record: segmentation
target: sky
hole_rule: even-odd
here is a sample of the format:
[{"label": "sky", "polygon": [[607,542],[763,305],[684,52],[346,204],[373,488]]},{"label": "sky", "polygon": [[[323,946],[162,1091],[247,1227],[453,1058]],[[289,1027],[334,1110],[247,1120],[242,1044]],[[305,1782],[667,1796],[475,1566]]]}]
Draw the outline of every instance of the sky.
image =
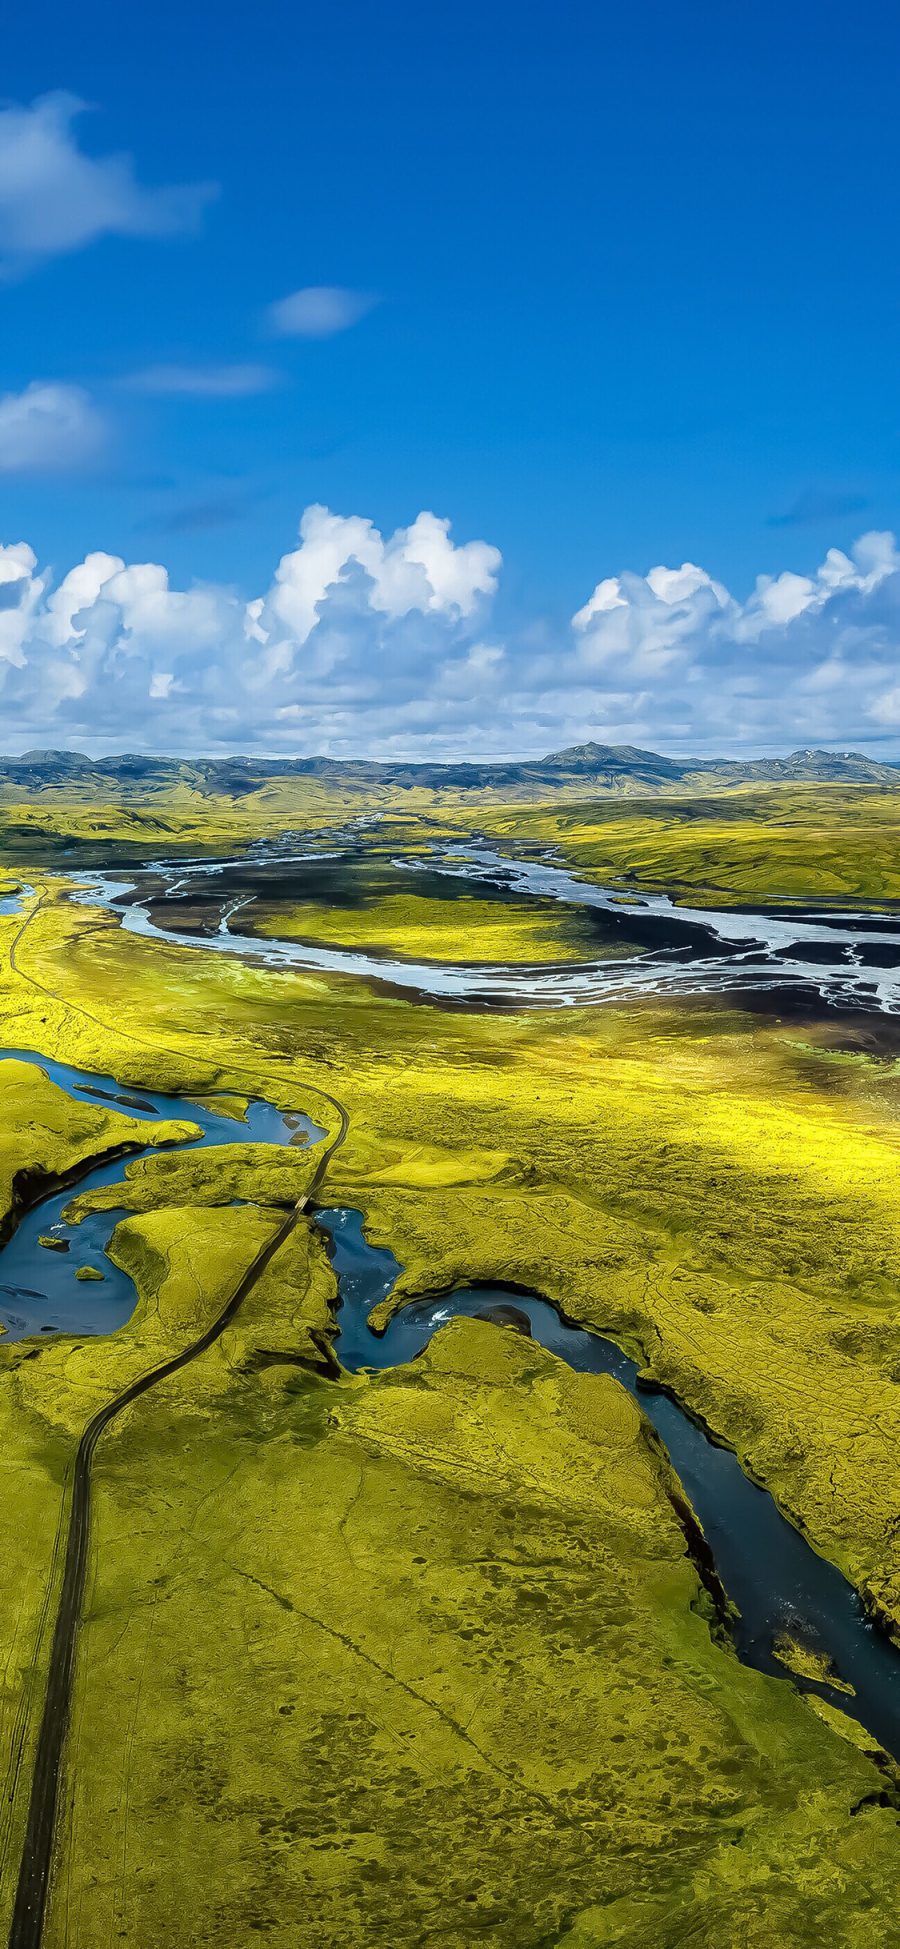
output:
[{"label": "sky", "polygon": [[254,10],[193,0],[140,9],[34,0],[5,24],[0,171],[0,746],[468,758],[537,754],[588,739],[703,755],[829,745],[900,756],[900,423],[897,85],[900,15],[879,3],[736,7],[616,0],[458,0],[438,10],[403,0],[259,0]]}]

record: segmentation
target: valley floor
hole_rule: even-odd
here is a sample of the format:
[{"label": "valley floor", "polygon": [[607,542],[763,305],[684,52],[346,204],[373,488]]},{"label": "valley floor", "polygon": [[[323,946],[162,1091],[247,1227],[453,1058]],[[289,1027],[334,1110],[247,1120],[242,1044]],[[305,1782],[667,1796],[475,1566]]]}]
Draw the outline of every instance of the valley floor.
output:
[{"label": "valley floor", "polygon": [[[44,1939],[49,1949],[243,1944],[259,1934],[281,1947],[595,1949],[602,1945],[891,1945],[900,1850],[900,1774],[852,1714],[741,1663],[703,1577],[682,1491],[651,1425],[614,1379],[580,1374],[502,1325],[453,1320],[410,1365],[375,1375],[341,1369],[334,1275],[318,1228],[303,1216],[214,1346],[128,1407],[97,1445],[89,1565]],[[356,979],[281,968],[126,934],[112,913],[68,900],[65,883],[36,861],[13,868],[30,890],[0,904],[0,1046],[58,1059],[151,1093],[307,1112],[334,1137],[338,1105],[349,1121],[320,1196],[363,1213],[368,1238],[390,1246],[403,1270],[375,1325],[411,1297],[473,1283],[527,1287],[623,1347],[722,1441],[899,1637],[900,1092],[889,1028],[807,1007],[788,1018],[711,995],[519,1014],[442,1011]],[[251,1144],[239,1119],[224,1149],[179,1149],[184,1123],[160,1116],[153,1157],[126,1162],[148,1128],[120,1105],[79,1103],[32,1065],[5,1062],[0,1190],[8,1230],[40,1190],[121,1149],[122,1181],[71,1205],[116,1214],[111,1256],[135,1282],[135,1314],[112,1335],[50,1335],[0,1344],[4,1812],[0,1930],[9,1929],[58,1589],[73,1457],[82,1428],[127,1382],[197,1339],[311,1182],[316,1148]],[[365,923],[402,946],[429,917],[376,904]]]}]

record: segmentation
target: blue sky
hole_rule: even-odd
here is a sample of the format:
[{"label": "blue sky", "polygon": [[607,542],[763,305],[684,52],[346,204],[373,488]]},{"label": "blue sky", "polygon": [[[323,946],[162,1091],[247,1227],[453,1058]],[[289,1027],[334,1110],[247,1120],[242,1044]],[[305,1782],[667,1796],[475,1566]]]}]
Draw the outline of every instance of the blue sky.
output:
[{"label": "blue sky", "polygon": [[[152,11],[36,0],[5,30],[5,109],[54,122],[64,175],[23,193],[21,159],[33,122],[0,123],[1,389],[0,538],[33,550],[25,612],[43,617],[55,583],[93,550],[127,564],[163,564],[178,592],[199,580],[267,604],[263,652],[279,681],[255,716],[221,714],[242,652],[232,646],[219,690],[200,680],[218,625],[169,614],[157,630],[121,583],[110,589],[91,684],[119,679],[120,719],[95,730],[101,744],[166,741],[177,728],[212,748],[244,735],[268,748],[483,749],[498,742],[496,699],[518,699],[500,743],[527,749],[581,731],[679,747],[842,738],[884,746],[896,737],[891,557],[819,582],[825,552],[898,525],[898,17],[882,6],[668,6],[459,0],[452,6],[272,3],[248,10],[160,0]],[[464,597],[432,587],[405,609],[372,598],[371,569],[350,554],[320,591],[311,634],[290,637],[294,688],[285,683],[285,618],[272,622],[276,564],[296,551],[301,511],[316,503],[403,535],[423,509],[452,522],[453,540],[499,551],[503,567],[474,566]],[[8,742],[87,742],[94,691],[76,694],[83,621],[67,639],[33,621],[8,658],[40,666],[47,717],[21,674],[8,689]],[[646,572],[688,561],[729,599],[679,591],[677,617],[663,616]],[[345,293],[343,330],[286,322],[278,301],[324,287]],[[811,597],[774,617],[754,592],[758,576],[811,577]],[[308,693],[338,674],[341,711],[323,714]],[[620,592],[573,631],[572,621],[609,577]],[[565,711],[551,708],[553,658],[564,666]],[[91,106],[34,110],[57,90]],[[108,173],[114,154],[130,156],[125,187]],[[190,667],[170,669],[183,625]],[[866,664],[847,676],[848,632]],[[839,633],[841,684],[825,680]],[[785,714],[783,682],[802,686]],[[431,676],[416,689],[416,654]]]}]

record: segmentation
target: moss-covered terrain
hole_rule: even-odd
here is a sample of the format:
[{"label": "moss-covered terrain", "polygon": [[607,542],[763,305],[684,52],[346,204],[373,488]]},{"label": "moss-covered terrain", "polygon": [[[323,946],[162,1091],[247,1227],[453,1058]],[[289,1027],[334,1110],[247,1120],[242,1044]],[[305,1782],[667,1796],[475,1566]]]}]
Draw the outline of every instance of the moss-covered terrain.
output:
[{"label": "moss-covered terrain", "polygon": [[[409,893],[393,895],[353,911],[310,905],[282,908],[260,923],[259,933],[340,948],[352,948],[412,960],[476,964],[560,962],[594,957],[599,951],[596,931],[578,912],[550,902],[486,901],[471,895],[448,902]],[[627,947],[606,943],[601,951],[608,957],[628,953]]]},{"label": "moss-covered terrain", "polygon": [[441,1014],[372,992],[359,983],[268,970],[125,937],[111,917],[61,905],[39,907],[20,945],[18,970],[2,995],[21,1036],[23,1010],[51,1050],[155,1086],[254,1088],[286,1107],[305,1101],[315,1114],[317,1086],[333,1090],[349,1105],[352,1132],[330,1178],[334,1200],[362,1207],[374,1238],[390,1244],[407,1271],[397,1296],[473,1278],[509,1280],[545,1292],[574,1317],[618,1338],[743,1457],[789,1512],[885,1613],[900,1624],[900,1560],[893,1521],[900,1494],[896,1373],[900,1368],[900,1332],[895,1319],[900,1271],[900,1157],[895,1059],[866,1053],[866,1032],[842,1049],[827,1026],[751,1019],[714,1001],[509,1017]]},{"label": "moss-covered terrain", "polygon": [[[893,1780],[852,1718],[801,1698],[790,1681],[808,1655],[786,1640],[783,1680],[744,1670],[721,1635],[692,1561],[664,1455],[635,1407],[613,1381],[577,1376],[519,1336],[480,1322],[455,1323],[407,1370],[350,1380],[329,1355],[335,1282],[318,1236],[301,1222],[217,1344],[126,1410],[97,1449],[91,1564],[47,1939],[50,1948],[244,1943],[262,1932],[276,1945],[545,1949],[672,1945],[891,1944],[900,1841]],[[65,902],[63,886],[32,867],[22,913],[0,916],[0,1045],[34,1048],[160,1092],[264,1097],[336,1128],[335,1097],[351,1119],[321,1196],[363,1209],[370,1238],[390,1245],[405,1270],[392,1301],[476,1280],[527,1285],[618,1340],[718,1434],[899,1631],[900,1071],[886,1027],[745,1014],[713,997],[517,1016],[440,1013],[362,983],[258,965],[125,935],[111,915]],[[11,1899],[46,1663],[70,1468],[79,1432],[104,1400],[202,1332],[311,1179],[312,1154],[247,1144],[236,1122],[234,1145],[123,1163],[123,1181],[70,1208],[130,1210],[110,1249],[140,1294],[133,1321],[109,1340],[59,1338],[0,1347],[2,1742],[7,1761],[0,1902]],[[59,1173],[119,1141],[134,1120],[68,1100],[27,1064],[8,1157]],[[365,922],[414,955],[417,919],[375,905]]]},{"label": "moss-covered terrain", "polygon": [[517,894],[501,878],[474,883],[460,874],[440,872],[433,856],[433,842],[404,826],[401,859],[394,858],[397,837],[378,828],[378,835],[346,835],[340,848],[306,851],[298,858],[270,852],[233,860],[216,873],[176,869],[172,881],[151,873],[140,885],[150,918],[171,935],[212,935],[226,911],[232,935],[285,938],[341,950],[362,950],[374,957],[462,964],[567,962],[598,957],[617,958],[639,952],[638,944],[623,937],[596,908]]},{"label": "moss-covered terrain", "polygon": [[[15,884],[13,872],[77,863],[145,863],[162,855],[232,857],[259,841],[281,841],[297,832],[327,848],[335,833],[352,834],[385,859],[444,839],[483,834],[503,844],[557,850],[587,878],[684,893],[699,905],[752,901],[900,901],[900,771],[887,765],[821,766],[809,776],[750,766],[693,771],[672,764],[593,777],[589,790],[576,771],[549,772],[480,781],[477,769],[464,785],[433,767],[433,777],[393,779],[375,767],[323,767],[319,775],[254,775],[253,768],[159,766],[150,761],[128,773],[88,776],[23,771],[20,784],[0,778],[0,867],[8,862],[9,876],[0,893]],[[384,914],[385,942],[397,947],[404,917]],[[314,924],[329,928],[325,914]]]},{"label": "moss-covered terrain", "polygon": [[588,802],[493,808],[481,822],[497,841],[556,849],[583,877],[614,885],[672,892],[699,905],[784,902],[871,903],[900,901],[900,780],[894,792],[863,785],[789,785],[620,801],[596,798]]},{"label": "moss-covered terrain", "polygon": [[[563,1940],[767,1945],[817,1940],[886,1944],[900,1844],[892,1781],[840,1723],[826,1724],[788,1685],[747,1672],[717,1636],[672,1497],[674,1484],[659,1446],[624,1391],[604,1377],[577,1376],[519,1336],[475,1322],[456,1322],[413,1367],[369,1379],[329,1381],[303,1359],[303,1337],[327,1304],[331,1278],[321,1247],[301,1230],[225,1340],[128,1412],[98,1454],[92,1579],[83,1631],[59,1847],[45,1938],[49,1946],[253,1941],[353,1949],[370,1942],[526,1949]],[[128,1220],[116,1242],[142,1293],[134,1325],[99,1349],[47,1346],[9,1369],[19,1432],[30,1434],[32,1474],[68,1444],[91,1399],[197,1327],[268,1217],[194,1209]]]}]

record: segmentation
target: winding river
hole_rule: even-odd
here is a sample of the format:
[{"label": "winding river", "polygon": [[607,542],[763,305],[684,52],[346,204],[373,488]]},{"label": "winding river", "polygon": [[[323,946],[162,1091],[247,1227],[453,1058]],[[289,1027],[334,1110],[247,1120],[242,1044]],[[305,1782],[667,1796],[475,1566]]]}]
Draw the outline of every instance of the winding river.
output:
[{"label": "winding river", "polygon": [[[607,1339],[567,1321],[541,1296],[497,1287],[465,1287],[405,1304],[381,1335],[367,1325],[371,1309],[389,1293],[401,1269],[393,1254],[366,1241],[359,1211],[321,1207],[314,1220],[325,1238],[338,1282],[335,1352],[346,1371],[383,1370],[414,1360],[440,1328],[459,1315],[488,1318],[525,1331],[575,1370],[611,1374],[636,1398],[661,1437],[703,1534],[695,1532],[683,1507],[689,1546],[715,1589],[723,1589],[739,1613],[732,1626],[736,1650],[745,1662],[786,1682],[785,1667],[775,1658],[775,1641],[785,1634],[821,1653],[855,1694],[852,1699],[826,1682],[794,1677],[793,1682],[851,1710],[885,1748],[900,1757],[900,1651],[866,1615],[855,1591],[782,1516],[770,1495],[747,1478],[732,1452],[714,1444],[674,1401],[641,1385],[636,1365]],[[59,1331],[79,1335],[106,1334],[127,1323],[137,1298],[131,1280],[105,1252],[124,1208],[98,1213],[72,1225],[63,1215],[74,1194],[121,1181],[124,1159],[86,1170],[76,1185],[54,1193],[27,1212],[0,1255],[0,1314],[11,1337]],[[248,1106],[245,1124],[189,1099],[121,1088],[112,1077],[100,1076],[20,1049],[0,1053],[0,1086],[3,1060],[32,1061],[78,1101],[106,1101],[139,1120],[188,1119],[201,1133],[179,1149],[243,1141],[318,1144],[326,1133],[311,1118],[283,1113],[259,1099]],[[103,1272],[102,1281],[79,1282],[74,1275],[81,1264]],[[68,1249],[57,1253],[38,1243],[41,1236],[53,1236]],[[133,1155],[152,1156],[156,1147],[150,1142]]]},{"label": "winding river", "polygon": [[613,1342],[565,1320],[546,1299],[504,1287],[468,1287],[410,1302],[394,1315],[384,1333],[376,1337],[366,1323],[369,1312],[389,1294],[401,1268],[391,1252],[366,1241],[360,1213],[351,1209],[319,1210],[316,1223],[327,1236],[339,1290],[335,1351],[347,1370],[391,1368],[416,1358],[438,1329],[457,1316],[494,1318],[519,1315],[535,1340],[575,1370],[611,1375],[632,1394],[659,1434],[702,1529],[718,1579],[739,1614],[733,1625],[734,1643],[744,1663],[784,1680],[786,1667],[775,1657],[775,1642],[786,1635],[824,1655],[856,1696],[852,1698],[827,1684],[796,1677],[793,1682],[851,1711],[887,1750],[900,1758],[900,1649],[866,1614],[856,1591],[781,1514],[770,1494],[746,1477],[733,1451],[717,1445],[669,1396],[641,1385],[637,1366]]}]

